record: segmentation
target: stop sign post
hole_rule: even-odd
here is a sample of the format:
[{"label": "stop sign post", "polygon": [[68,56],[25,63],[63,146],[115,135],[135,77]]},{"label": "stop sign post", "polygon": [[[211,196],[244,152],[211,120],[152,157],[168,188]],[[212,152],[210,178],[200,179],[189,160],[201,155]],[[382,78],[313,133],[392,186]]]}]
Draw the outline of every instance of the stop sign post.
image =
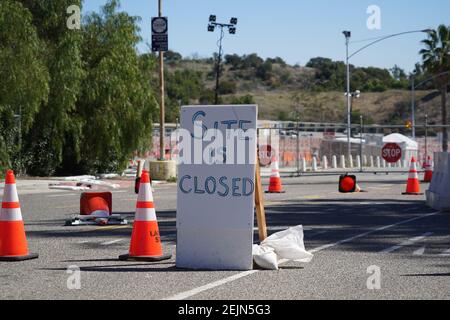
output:
[{"label": "stop sign post", "polygon": [[398,144],[394,143],[387,143],[382,149],[382,156],[384,160],[389,163],[395,163],[399,161],[402,157],[402,150],[401,148]]}]

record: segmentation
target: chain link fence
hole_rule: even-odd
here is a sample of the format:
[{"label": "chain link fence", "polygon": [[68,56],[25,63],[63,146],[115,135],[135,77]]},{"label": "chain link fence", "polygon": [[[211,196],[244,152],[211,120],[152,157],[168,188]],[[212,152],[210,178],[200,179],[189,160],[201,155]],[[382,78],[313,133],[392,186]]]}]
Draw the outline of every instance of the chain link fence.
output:
[{"label": "chain link fence", "polygon": [[[416,139],[411,138],[412,131],[404,126],[394,125],[375,125],[353,124],[351,130],[350,145],[348,140],[346,124],[289,122],[259,121],[258,127],[258,143],[261,158],[267,157],[262,163],[263,170],[270,171],[270,164],[274,155],[278,162],[281,172],[285,174],[326,173],[337,171],[347,172],[358,171],[374,171],[399,172],[408,171],[410,164],[411,157],[416,157],[420,170],[423,167],[429,155],[432,161],[434,152],[442,151],[442,126],[432,126],[416,125]],[[172,134],[177,129],[178,125],[169,123],[166,127],[165,146],[165,160],[176,160],[178,152],[176,135]],[[382,147],[389,142],[396,142],[402,149],[402,157],[397,163],[387,163],[382,157]],[[154,159],[159,159],[159,126],[155,124],[151,150],[141,155],[136,154],[135,158]]]}]

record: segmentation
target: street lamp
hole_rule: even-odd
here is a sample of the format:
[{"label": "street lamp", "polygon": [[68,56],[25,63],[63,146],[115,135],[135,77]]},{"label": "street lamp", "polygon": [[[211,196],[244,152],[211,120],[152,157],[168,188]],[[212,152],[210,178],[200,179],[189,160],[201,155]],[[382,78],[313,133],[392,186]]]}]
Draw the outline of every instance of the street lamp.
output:
[{"label": "street lamp", "polygon": [[220,70],[221,61],[222,57],[222,41],[224,37],[224,28],[228,28],[228,32],[233,35],[236,34],[236,26],[238,22],[238,19],[234,17],[230,19],[230,23],[226,24],[227,23],[221,23],[217,22],[217,18],[216,15],[210,15],[209,20],[208,28],[208,32],[214,32],[216,28],[220,28],[220,37],[218,43],[219,50],[216,68],[216,79],[215,98],[215,102],[216,106],[219,103],[218,98],[219,92]]},{"label": "street lamp", "polygon": [[[350,137],[348,140],[349,142],[352,135],[351,134],[351,117],[353,109],[353,99],[359,99],[361,95],[361,94],[360,90],[357,90],[353,92],[350,92],[350,94],[346,93],[345,94],[346,97],[350,99],[349,109],[350,119],[349,127],[348,128],[350,129],[348,133],[346,134]],[[351,145],[349,145],[349,148],[351,148]]]},{"label": "street lamp", "polygon": [[[380,38],[364,46],[351,54],[349,52],[349,47],[351,36],[351,31],[343,31],[346,41],[346,81],[347,93],[351,91],[350,86],[350,69],[349,60],[354,56],[367,48],[387,39],[407,34],[416,33],[430,33],[431,29],[420,30],[410,31],[393,34],[386,36]],[[351,157],[351,144],[350,140],[351,120],[351,96],[347,94],[347,127],[348,135],[347,133],[348,147],[348,156]]]}]

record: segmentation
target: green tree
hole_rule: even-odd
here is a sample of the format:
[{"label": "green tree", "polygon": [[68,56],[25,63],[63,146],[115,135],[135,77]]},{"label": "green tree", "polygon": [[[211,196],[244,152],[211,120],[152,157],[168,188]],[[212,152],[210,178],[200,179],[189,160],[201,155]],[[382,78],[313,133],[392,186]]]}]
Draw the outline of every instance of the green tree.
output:
[{"label": "green tree", "polygon": [[255,101],[253,96],[249,94],[246,95],[237,97],[236,96],[231,99],[230,103],[233,104],[239,105],[241,104],[246,105],[251,104],[255,104]]},{"label": "green tree", "polygon": [[168,64],[173,66],[180,62],[181,62],[182,58],[183,58],[181,54],[180,53],[169,50],[170,51],[165,52],[164,57],[165,62]]},{"label": "green tree", "polygon": [[186,69],[182,70],[177,70],[173,73],[167,72],[166,77],[167,108],[166,121],[175,122],[177,117],[179,119],[179,107],[183,104],[190,104],[190,101],[199,99],[204,90],[204,85],[202,77],[202,72]]},{"label": "green tree", "polygon": [[239,55],[235,54],[231,55],[225,55],[224,60],[225,58],[225,64],[230,65],[231,65],[231,70],[238,70],[240,67],[242,63],[242,59]]},{"label": "green tree", "polygon": [[[448,74],[438,76],[439,74],[450,71],[450,27],[445,25],[440,25],[436,30],[432,30],[429,34],[428,39],[423,40],[422,42],[425,48],[420,51],[423,61],[424,68],[432,75],[436,76],[435,83],[441,94],[441,102],[442,124],[443,126],[447,125],[447,109],[446,105],[447,99],[447,87],[449,83],[450,75]],[[448,130],[444,126],[442,130],[443,136],[442,148],[444,152],[448,152]]]},{"label": "green tree", "polygon": [[22,136],[28,133],[34,122],[35,116],[39,111],[43,103],[47,102],[49,75],[43,58],[45,53],[42,49],[43,44],[39,39],[35,28],[32,23],[33,18],[30,12],[17,1],[3,0],[0,3],[0,77],[1,81],[0,96],[0,168],[11,167],[20,170],[22,166],[20,160],[21,148],[19,144]]},{"label": "green tree", "polygon": [[267,60],[257,68],[256,72],[256,76],[262,80],[265,81],[269,80],[271,78],[273,69],[273,65],[272,62]]},{"label": "green tree", "polygon": [[47,103],[41,107],[33,126],[25,140],[26,165],[29,173],[35,175],[51,175],[58,171],[63,172],[70,170],[80,157],[80,147],[82,120],[76,114],[76,103],[80,95],[81,83],[85,75],[81,58],[82,31],[76,30],[70,30],[67,26],[68,15],[66,11],[69,6],[76,5],[81,6],[81,0],[38,1],[30,0],[18,0],[32,13],[35,26],[42,42],[42,48],[45,52],[46,60],[45,62],[50,75],[49,88],[49,98]]},{"label": "green tree", "polygon": [[87,171],[91,172],[108,171],[118,171],[124,168],[128,159],[135,151],[146,147],[150,149],[152,136],[152,117],[157,106],[152,86],[146,74],[154,70],[150,64],[144,65],[140,62],[136,47],[141,40],[139,36],[138,18],[130,16],[126,13],[117,11],[119,1],[111,0],[102,9],[101,14],[93,13],[86,17],[84,25],[85,30],[82,55],[84,64],[87,69],[87,78],[83,81],[81,98],[77,101],[77,114],[83,121],[80,165]]},{"label": "green tree", "polygon": [[219,87],[219,94],[221,95],[232,94],[236,93],[237,89],[236,83],[232,81],[221,81]]}]

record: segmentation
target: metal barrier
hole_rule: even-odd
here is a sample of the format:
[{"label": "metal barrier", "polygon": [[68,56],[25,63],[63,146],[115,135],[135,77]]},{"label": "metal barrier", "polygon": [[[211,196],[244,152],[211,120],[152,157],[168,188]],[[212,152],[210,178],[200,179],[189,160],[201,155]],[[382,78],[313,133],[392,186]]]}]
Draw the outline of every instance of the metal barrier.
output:
[{"label": "metal barrier", "polygon": [[[258,141],[259,147],[270,145],[278,159],[281,173],[290,175],[315,174],[326,174],[344,172],[408,172],[411,157],[415,156],[422,168],[427,156],[441,150],[442,139],[440,133],[440,126],[428,126],[425,131],[427,135],[420,136],[420,130],[417,130],[416,140],[409,138],[411,131],[403,126],[395,125],[352,125],[352,137],[350,141],[350,157],[348,153],[347,124],[288,122],[260,121],[258,131]],[[381,158],[381,150],[384,144],[383,138],[394,133],[401,134],[405,142],[400,142],[403,152],[402,158],[396,163],[390,164]],[[177,140],[172,133],[178,126],[174,124],[168,124],[165,140],[166,159],[176,158],[177,152]],[[152,151],[135,157],[154,159],[159,158],[159,127],[156,123],[154,127]],[[416,128],[424,128],[424,126],[416,126]],[[411,147],[415,143],[417,147]]]}]

